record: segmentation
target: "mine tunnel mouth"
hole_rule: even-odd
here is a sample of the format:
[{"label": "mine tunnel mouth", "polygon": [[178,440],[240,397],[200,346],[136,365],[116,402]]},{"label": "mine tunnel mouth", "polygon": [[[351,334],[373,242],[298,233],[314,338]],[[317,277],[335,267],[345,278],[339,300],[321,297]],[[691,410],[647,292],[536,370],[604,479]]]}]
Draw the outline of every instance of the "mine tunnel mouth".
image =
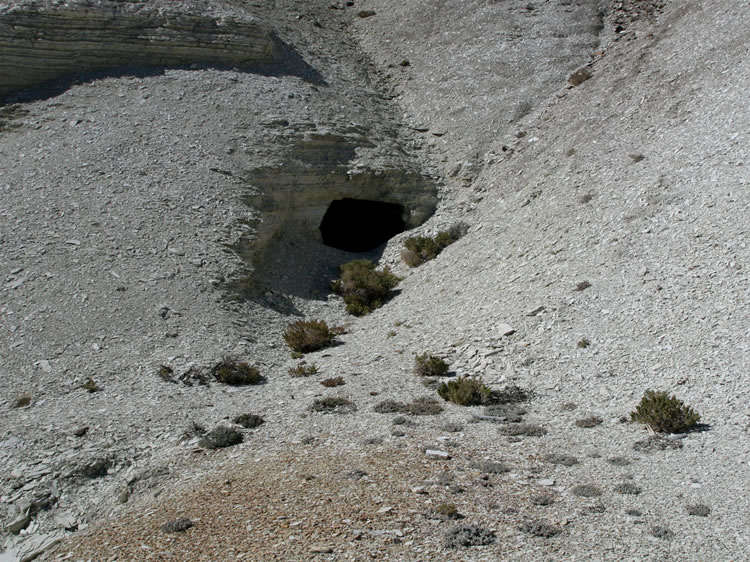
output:
[{"label": "mine tunnel mouth", "polygon": [[404,209],[403,205],[379,201],[344,198],[332,201],[325,214],[319,227],[323,242],[327,246],[350,252],[366,252],[374,249],[405,230]]}]

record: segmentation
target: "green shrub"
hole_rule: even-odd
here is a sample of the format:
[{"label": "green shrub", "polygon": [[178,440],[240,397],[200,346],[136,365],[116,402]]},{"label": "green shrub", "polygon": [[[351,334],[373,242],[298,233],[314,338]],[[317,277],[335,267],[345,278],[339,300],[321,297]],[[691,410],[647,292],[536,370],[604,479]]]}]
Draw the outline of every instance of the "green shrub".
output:
[{"label": "green shrub", "polygon": [[417,356],[416,355],[414,372],[419,376],[440,376],[444,375],[448,372],[449,366],[444,360],[436,356],[425,353]]},{"label": "green shrub", "polygon": [[260,373],[258,369],[244,362],[239,362],[232,358],[226,357],[212,368],[212,375],[221,383],[235,386],[242,385],[254,385],[262,383],[264,378]]},{"label": "green shrub", "polygon": [[27,406],[31,404],[32,398],[31,394],[27,393],[23,393],[14,400],[13,407],[16,408],[22,408]]},{"label": "green shrub", "polygon": [[293,377],[305,377],[313,375],[318,373],[318,369],[317,365],[313,363],[308,365],[305,361],[301,361],[297,366],[288,369],[288,374]]},{"label": "green shrub", "polygon": [[427,261],[434,259],[438,255],[449,245],[456,241],[447,231],[441,231],[434,238],[422,236],[410,237],[404,241],[405,250],[401,254],[402,259],[409,267],[416,267]]},{"label": "green shrub", "polygon": [[655,432],[674,433],[680,433],[692,429],[701,419],[700,415],[680,400],[664,391],[647,390],[635,410],[631,414],[631,420],[645,424]]},{"label": "green shrub", "polygon": [[81,388],[85,390],[90,393],[94,393],[100,391],[101,389],[96,382],[92,378],[88,378],[85,382],[81,384]]},{"label": "green shrub", "polygon": [[161,365],[157,371],[157,375],[166,382],[173,382],[172,376],[174,372],[171,367],[165,365]]},{"label": "green shrub", "polygon": [[325,321],[318,320],[299,320],[288,327],[283,336],[285,341],[292,350],[298,352],[306,353],[318,350],[328,346],[332,343],[335,335],[335,331],[329,328]]},{"label": "green shrub", "polygon": [[362,316],[382,306],[387,300],[391,291],[396,287],[400,279],[387,268],[380,271],[375,269],[374,263],[369,260],[355,260],[345,264],[340,267],[341,278],[331,283],[331,290],[343,297],[347,312],[355,316]]},{"label": "green shrub", "polygon": [[437,390],[439,396],[445,400],[464,406],[487,404],[493,402],[493,393],[488,387],[483,384],[481,378],[465,376],[457,379],[445,382],[440,385]]}]

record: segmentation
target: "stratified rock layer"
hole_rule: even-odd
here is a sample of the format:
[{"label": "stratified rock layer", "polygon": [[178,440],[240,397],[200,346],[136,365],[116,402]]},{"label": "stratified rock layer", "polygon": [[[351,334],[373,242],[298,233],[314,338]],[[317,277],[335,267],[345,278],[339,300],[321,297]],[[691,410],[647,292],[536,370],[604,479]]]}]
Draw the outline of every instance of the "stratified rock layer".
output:
[{"label": "stratified rock layer", "polygon": [[0,8],[0,95],[46,82],[75,72],[103,70],[125,66],[136,67],[153,67],[198,64],[225,66],[242,66],[273,62],[279,54],[277,43],[269,30],[252,18],[216,17],[197,12],[180,12],[137,4],[105,2],[48,6],[26,4]]}]

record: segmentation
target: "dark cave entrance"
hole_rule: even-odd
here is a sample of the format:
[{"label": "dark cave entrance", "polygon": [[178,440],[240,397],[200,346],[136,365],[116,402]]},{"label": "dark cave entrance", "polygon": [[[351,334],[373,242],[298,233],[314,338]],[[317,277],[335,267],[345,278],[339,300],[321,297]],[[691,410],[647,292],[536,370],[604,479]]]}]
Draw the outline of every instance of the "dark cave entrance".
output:
[{"label": "dark cave entrance", "polygon": [[323,243],[328,246],[350,252],[363,252],[371,250],[381,245],[395,235],[405,231],[405,224],[403,218],[404,209],[402,205],[377,201],[350,199],[346,198],[332,201],[323,218],[320,227]]}]

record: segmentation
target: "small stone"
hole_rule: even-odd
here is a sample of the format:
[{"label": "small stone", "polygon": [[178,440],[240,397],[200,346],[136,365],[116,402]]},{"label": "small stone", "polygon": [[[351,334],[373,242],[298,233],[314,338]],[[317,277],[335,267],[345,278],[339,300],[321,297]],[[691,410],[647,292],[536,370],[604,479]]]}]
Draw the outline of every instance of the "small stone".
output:
[{"label": "small stone", "polygon": [[545,310],[545,306],[539,306],[527,312],[527,316],[536,316]]},{"label": "small stone", "polygon": [[6,529],[12,533],[17,535],[22,530],[26,528],[31,521],[31,517],[30,513],[28,509],[24,510],[6,525]]},{"label": "small stone", "polygon": [[541,486],[543,486],[550,487],[555,485],[555,480],[553,479],[542,479],[536,482]]},{"label": "small stone", "polygon": [[394,509],[390,506],[383,506],[385,507],[381,507],[378,511],[379,514],[382,514],[387,513],[393,510]]},{"label": "small stone", "polygon": [[436,460],[447,460],[451,458],[450,454],[444,451],[431,449],[426,449],[425,453],[428,458]]},{"label": "small stone", "polygon": [[497,332],[501,337],[505,337],[511,335],[515,333],[515,329],[507,323],[502,323],[497,326]]},{"label": "small stone", "polygon": [[311,545],[309,551],[312,553],[333,553],[334,550],[333,547],[326,545]]},{"label": "small stone", "polygon": [[66,240],[65,242],[70,245],[79,246],[81,245],[81,241],[76,239],[69,239],[71,240]]},{"label": "small stone", "polygon": [[38,363],[39,368],[44,372],[49,374],[52,370],[52,368],[48,360],[40,360]]},{"label": "small stone", "polygon": [[119,494],[118,499],[119,504],[124,504],[128,502],[130,493],[128,488],[126,488]]},{"label": "small stone", "polygon": [[194,523],[190,519],[182,517],[166,523],[161,526],[161,530],[167,533],[183,532],[194,526]]}]

